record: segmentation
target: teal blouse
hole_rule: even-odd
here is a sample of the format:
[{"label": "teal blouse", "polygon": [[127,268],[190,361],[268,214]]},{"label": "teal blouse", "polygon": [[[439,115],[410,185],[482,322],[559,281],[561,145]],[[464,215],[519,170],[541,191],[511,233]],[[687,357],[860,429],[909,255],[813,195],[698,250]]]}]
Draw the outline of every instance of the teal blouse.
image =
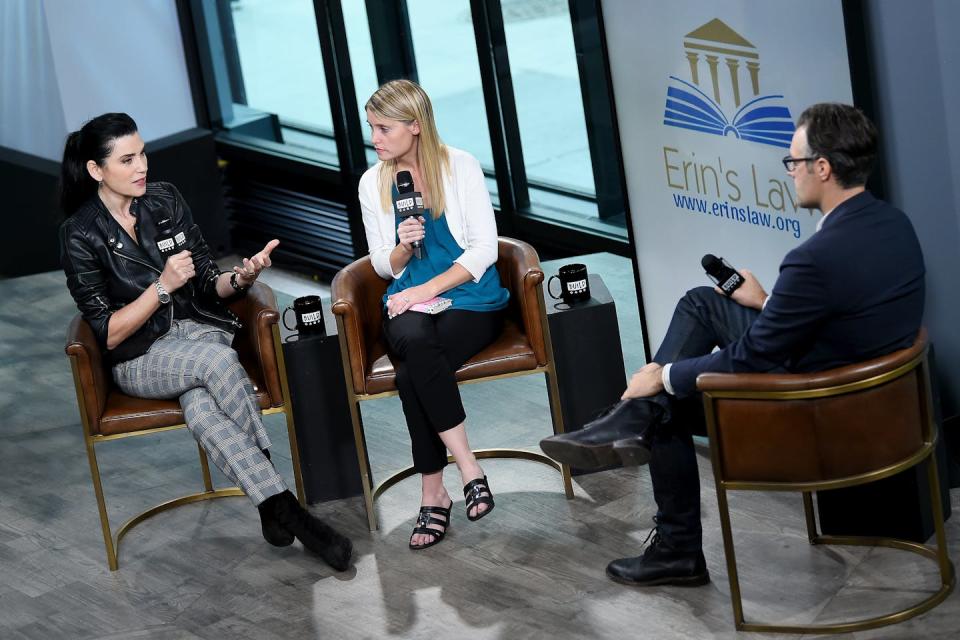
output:
[{"label": "teal blouse", "polygon": [[[462,254],[463,250],[457,243],[450,232],[445,214],[434,220],[428,208],[423,213],[425,233],[422,243],[421,258],[411,257],[402,275],[391,282],[383,299],[384,306],[389,295],[426,282],[451,268],[456,258]],[[471,311],[496,311],[506,307],[509,299],[509,291],[502,287],[495,265],[490,265],[477,283],[472,279],[439,295],[453,300],[450,308]],[[401,218],[395,215],[397,226],[401,222]]]}]

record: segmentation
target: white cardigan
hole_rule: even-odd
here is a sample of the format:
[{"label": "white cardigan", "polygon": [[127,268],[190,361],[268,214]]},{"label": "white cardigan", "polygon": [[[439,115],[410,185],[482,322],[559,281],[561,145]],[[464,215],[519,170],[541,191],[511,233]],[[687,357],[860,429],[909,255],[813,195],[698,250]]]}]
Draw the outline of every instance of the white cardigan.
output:
[{"label": "white cardigan", "polygon": [[[463,266],[477,282],[498,257],[498,243],[495,216],[479,162],[467,152],[447,146],[450,164],[450,174],[444,175],[445,217],[453,238],[464,251],[455,261]],[[374,269],[383,279],[400,278],[405,269],[394,275],[390,263],[390,253],[397,246],[395,216],[393,210],[382,210],[378,185],[378,176],[382,161],[367,170],[360,179],[358,192],[369,251]]]}]

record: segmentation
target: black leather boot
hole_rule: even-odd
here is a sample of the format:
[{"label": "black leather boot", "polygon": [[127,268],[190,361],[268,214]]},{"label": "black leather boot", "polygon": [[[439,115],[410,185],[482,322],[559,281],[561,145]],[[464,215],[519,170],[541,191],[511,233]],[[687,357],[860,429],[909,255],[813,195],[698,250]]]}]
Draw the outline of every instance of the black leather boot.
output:
[{"label": "black leather boot", "polygon": [[607,566],[606,573],[613,581],[634,586],[649,586],[666,585],[691,587],[704,585],[711,582],[702,551],[680,551],[672,549],[660,538],[659,534],[655,534],[651,543],[641,556],[614,560]]},{"label": "black leather boot", "polygon": [[338,571],[343,571],[349,568],[352,552],[352,544],[350,540],[304,509],[292,493],[286,491],[276,496],[274,512],[277,520],[287,531],[291,533],[308,549],[321,556],[325,562]]},{"label": "black leather boot", "polygon": [[270,544],[274,546],[281,547],[289,546],[293,543],[295,538],[294,534],[287,530],[278,520],[276,514],[277,504],[281,499],[279,493],[268,498],[257,507],[260,514],[262,534],[265,540]]},{"label": "black leather boot", "polygon": [[574,467],[584,469],[597,468],[619,464],[618,454],[614,449],[614,442],[620,443],[631,459],[630,464],[644,464],[649,458],[649,444],[653,429],[661,420],[663,409],[655,402],[645,399],[629,399],[620,401],[609,408],[602,414],[579,430],[551,436],[540,441],[540,447],[551,458]]}]

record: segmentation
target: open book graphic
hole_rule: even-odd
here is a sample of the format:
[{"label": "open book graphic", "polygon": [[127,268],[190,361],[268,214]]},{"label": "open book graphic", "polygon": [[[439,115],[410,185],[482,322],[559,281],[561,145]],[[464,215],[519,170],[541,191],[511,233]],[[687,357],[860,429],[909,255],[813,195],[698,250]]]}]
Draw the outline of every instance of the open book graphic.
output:
[{"label": "open book graphic", "polygon": [[794,128],[793,120],[787,106],[775,102],[783,99],[783,95],[759,96],[744,105],[729,119],[718,104],[694,85],[675,76],[670,76],[671,84],[668,88],[663,124],[723,136],[732,134],[741,139],[785,148],[789,148]]}]

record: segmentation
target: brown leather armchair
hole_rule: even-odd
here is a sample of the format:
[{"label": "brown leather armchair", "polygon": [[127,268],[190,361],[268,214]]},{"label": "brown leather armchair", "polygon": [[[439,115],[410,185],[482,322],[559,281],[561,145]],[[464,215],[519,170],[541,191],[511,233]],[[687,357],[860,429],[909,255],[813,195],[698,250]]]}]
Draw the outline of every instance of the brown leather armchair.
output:
[{"label": "brown leather armchair", "polygon": [[[388,356],[382,333],[382,298],[388,283],[376,274],[367,256],[342,269],[332,282],[333,312],[336,316],[344,370],[369,527],[375,531],[378,526],[373,502],[387,489],[415,472],[412,466],[390,476],[375,486],[367,453],[359,402],[396,394],[395,372]],[[546,376],[554,433],[562,433],[564,429],[542,289],[543,275],[536,252],[529,244],[514,239],[499,237],[497,268],[502,284],[511,294],[504,330],[495,341],[465,363],[455,374],[459,383],[467,383],[523,375],[542,373]],[[538,452],[525,450],[499,448],[474,451],[477,458],[518,458],[545,463],[561,472],[566,498],[573,498],[569,468]]]},{"label": "brown leather armchair", "polygon": [[[934,447],[937,435],[932,408],[926,332],[922,329],[912,346],[880,358],[819,373],[805,374],[701,374],[696,381],[704,402],[735,624],[738,630],[795,633],[837,633],[869,629],[902,621],[931,609],[945,599],[955,585],[954,568],[947,554]],[[781,625],[745,622],[727,501],[728,490],[801,491],[810,544],[881,546],[914,552],[937,562],[942,580],[936,593],[907,609],[871,618],[821,625]],[[893,475],[927,460],[928,479],[936,534],[936,548],[907,541],[886,538],[822,535],[818,533],[812,492],[863,484]]]},{"label": "brown leather armchair", "polygon": [[[155,514],[184,504],[223,497],[245,495],[238,487],[214,489],[205,452],[197,443],[205,491],[169,500],[129,519],[113,535],[107,513],[95,448],[98,443],[128,437],[152,434],[186,427],[178,400],[151,400],[127,396],[117,388],[90,327],[78,313],[68,326],[65,351],[70,358],[88,458],[101,521],[108,562],[111,572],[118,568],[119,543],[132,527]],[[298,498],[305,503],[293,417],[288,400],[289,394],[277,322],[279,318],[275,296],[269,286],[257,282],[246,295],[229,305],[244,326],[236,332],[233,345],[256,389],[259,406],[263,414],[285,412]]]}]

